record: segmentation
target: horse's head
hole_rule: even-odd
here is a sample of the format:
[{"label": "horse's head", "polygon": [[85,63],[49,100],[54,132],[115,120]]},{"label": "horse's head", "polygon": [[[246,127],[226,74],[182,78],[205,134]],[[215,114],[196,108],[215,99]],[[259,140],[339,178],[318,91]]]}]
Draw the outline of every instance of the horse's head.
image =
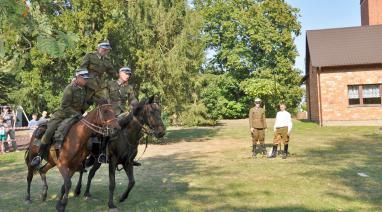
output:
[{"label": "horse's head", "polygon": [[117,131],[121,129],[120,125],[119,125],[114,111],[111,104],[109,104],[106,102],[102,102],[101,104],[97,104],[99,105],[87,115],[88,121],[92,123],[94,127],[95,126],[98,126],[96,127],[97,131],[96,132],[106,136],[112,135],[116,133]]},{"label": "horse's head", "polygon": [[152,130],[155,137],[160,138],[164,136],[165,134],[165,127],[162,120],[161,115],[161,109],[158,102],[154,101],[154,96],[152,96],[148,99],[140,102],[133,108],[133,113],[134,117],[136,117],[142,125],[148,125],[151,130]]}]

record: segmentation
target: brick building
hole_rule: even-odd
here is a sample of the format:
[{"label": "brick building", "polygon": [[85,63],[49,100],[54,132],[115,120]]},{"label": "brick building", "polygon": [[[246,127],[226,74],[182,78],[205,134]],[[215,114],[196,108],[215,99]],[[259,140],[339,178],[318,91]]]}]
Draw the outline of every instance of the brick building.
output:
[{"label": "brick building", "polygon": [[311,30],[307,31],[306,42],[306,79],[308,119],[320,123],[320,125],[382,125],[382,10],[382,0],[360,0],[361,12],[362,26],[356,27],[316,30]]}]

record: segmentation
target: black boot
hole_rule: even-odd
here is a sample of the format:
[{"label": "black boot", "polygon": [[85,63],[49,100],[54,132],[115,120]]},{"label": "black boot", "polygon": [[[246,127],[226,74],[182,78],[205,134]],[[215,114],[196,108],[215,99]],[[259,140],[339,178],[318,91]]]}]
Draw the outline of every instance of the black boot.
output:
[{"label": "black boot", "polygon": [[47,144],[43,144],[43,142],[40,146],[39,151],[37,156],[33,158],[30,164],[32,167],[36,167],[40,166],[40,165],[42,161],[42,160],[47,158],[47,153],[49,145]]},{"label": "black boot", "polygon": [[283,154],[282,159],[286,159],[288,155],[288,144],[285,144],[284,146],[284,150]]},{"label": "black boot", "polygon": [[252,157],[256,158],[256,144],[253,144],[252,149]]},{"label": "black boot", "polygon": [[265,144],[261,144],[262,152],[263,155],[267,155],[267,152]]},{"label": "black boot", "polygon": [[267,157],[270,158],[275,158],[277,155],[277,145],[274,145],[272,150],[272,154],[269,156]]}]

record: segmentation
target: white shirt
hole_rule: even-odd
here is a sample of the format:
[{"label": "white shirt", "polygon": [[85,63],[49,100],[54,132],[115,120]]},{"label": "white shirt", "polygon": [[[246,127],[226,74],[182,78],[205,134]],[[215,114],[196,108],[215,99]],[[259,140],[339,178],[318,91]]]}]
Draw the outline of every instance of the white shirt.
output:
[{"label": "white shirt", "polygon": [[292,123],[291,114],[289,112],[285,111],[281,111],[277,112],[276,118],[274,126],[274,130],[276,130],[276,128],[284,127],[288,127],[288,134],[289,134],[292,128]]}]

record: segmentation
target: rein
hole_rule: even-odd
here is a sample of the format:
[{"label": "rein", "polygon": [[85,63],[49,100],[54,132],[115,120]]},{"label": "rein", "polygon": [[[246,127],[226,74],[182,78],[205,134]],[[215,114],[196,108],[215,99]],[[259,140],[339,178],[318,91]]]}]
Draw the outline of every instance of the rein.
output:
[{"label": "rein", "polygon": [[109,127],[109,123],[115,120],[117,118],[115,118],[105,121],[100,111],[103,106],[110,106],[110,104],[105,104],[97,107],[96,118],[96,123],[99,119],[100,121],[102,126],[99,126],[92,123],[85,119],[81,119],[80,121],[86,126],[94,132],[102,135],[103,136],[108,136],[111,134],[112,128]]}]

